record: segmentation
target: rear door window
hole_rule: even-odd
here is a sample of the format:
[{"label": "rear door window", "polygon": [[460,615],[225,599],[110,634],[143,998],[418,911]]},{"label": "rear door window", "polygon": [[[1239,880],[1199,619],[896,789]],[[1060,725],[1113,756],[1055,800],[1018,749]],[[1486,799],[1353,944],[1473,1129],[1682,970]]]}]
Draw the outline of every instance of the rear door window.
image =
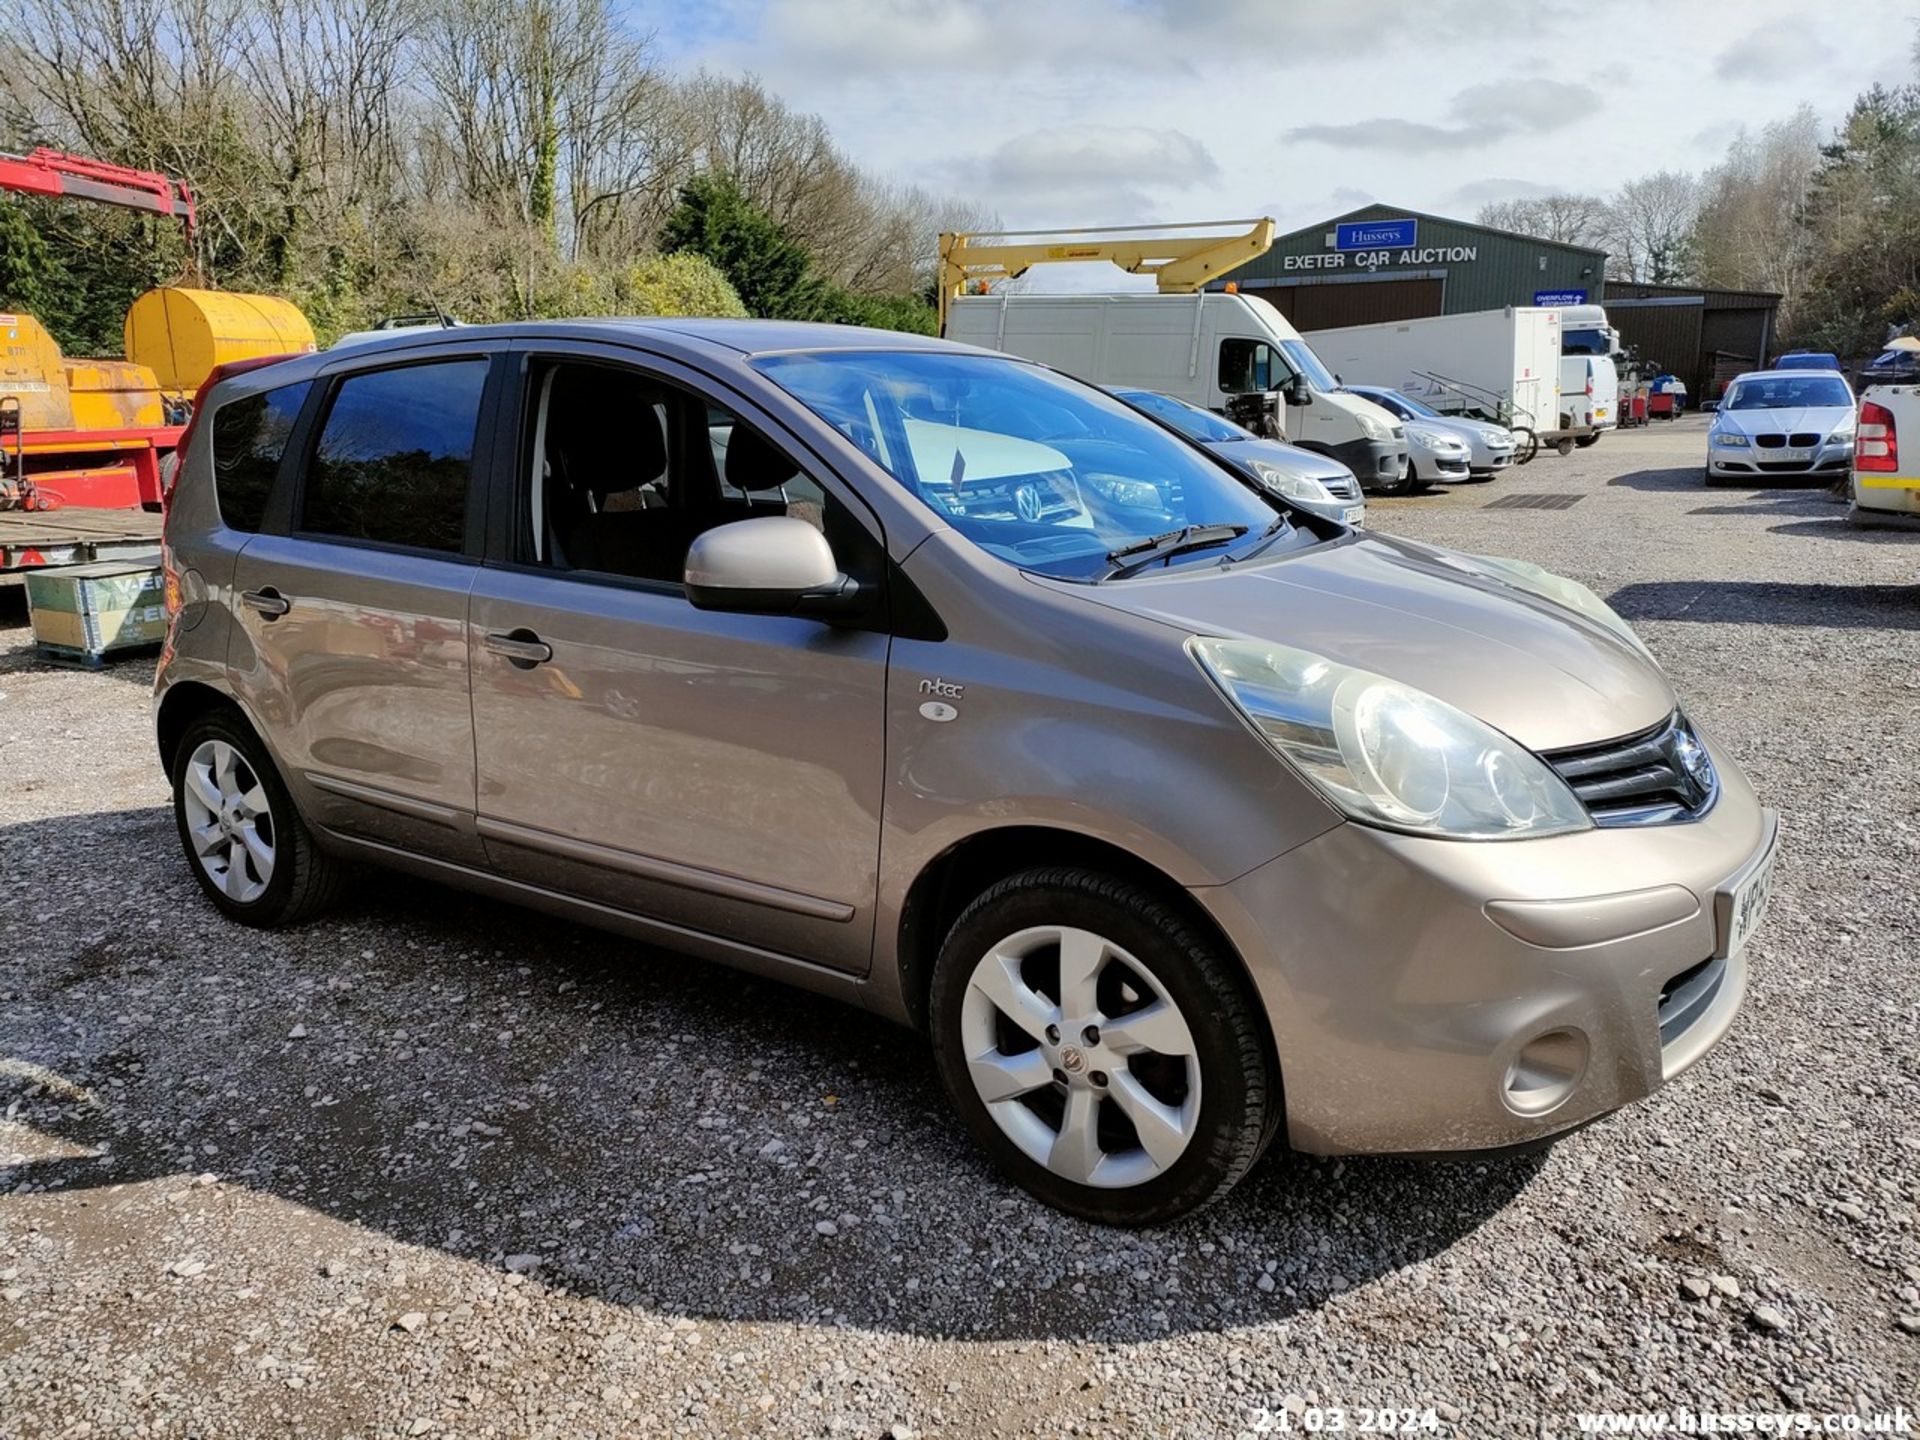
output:
[{"label": "rear door window", "polygon": [[235,530],[257,533],[291,433],[312,384],[305,381],[233,400],[219,407],[212,415],[211,434],[216,497],[223,524]]},{"label": "rear door window", "polygon": [[475,437],[489,362],[475,357],[350,375],[339,383],[315,447],[304,488],[300,528],[307,532],[372,543],[458,553],[464,545]]}]

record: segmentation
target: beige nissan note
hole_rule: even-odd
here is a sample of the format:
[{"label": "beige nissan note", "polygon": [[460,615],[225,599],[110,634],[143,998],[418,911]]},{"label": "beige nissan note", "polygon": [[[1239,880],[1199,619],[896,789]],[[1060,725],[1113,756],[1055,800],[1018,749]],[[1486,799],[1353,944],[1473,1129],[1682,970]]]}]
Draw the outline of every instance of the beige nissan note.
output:
[{"label": "beige nissan note", "polygon": [[1168,1220],[1226,1191],[1276,1135],[1305,1152],[1452,1152],[1538,1142],[1647,1094],[1697,1060],[1733,1023],[1768,889],[1777,825],[1732,760],[1685,716],[1665,674],[1625,624],[1587,589],[1534,568],[1350,530],[1295,509],[1105,393],[1023,360],[901,334],[768,321],[561,322],[416,333],[218,375],[201,395],[166,514],[170,631],[156,686],[156,727],[187,860],[214,905],[240,923],[283,926],[316,914],[352,863],[375,863],[522,904],[847,999],[927,1033],[951,1099],[977,1141],[1023,1187],[1071,1213],[1126,1225]]}]

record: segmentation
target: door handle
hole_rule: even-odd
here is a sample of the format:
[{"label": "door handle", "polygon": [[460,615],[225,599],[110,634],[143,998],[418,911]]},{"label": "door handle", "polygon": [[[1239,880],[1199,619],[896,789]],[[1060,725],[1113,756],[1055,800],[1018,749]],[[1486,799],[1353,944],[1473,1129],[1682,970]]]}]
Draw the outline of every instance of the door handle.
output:
[{"label": "door handle", "polygon": [[509,632],[491,632],[486,635],[483,644],[489,652],[502,656],[518,668],[528,669],[552,659],[553,651],[550,645],[540,640],[534,632],[523,627]]},{"label": "door handle", "polygon": [[242,592],[241,599],[269,621],[285,615],[291,608],[291,601],[280,594],[275,588],[269,586],[261,589]]}]

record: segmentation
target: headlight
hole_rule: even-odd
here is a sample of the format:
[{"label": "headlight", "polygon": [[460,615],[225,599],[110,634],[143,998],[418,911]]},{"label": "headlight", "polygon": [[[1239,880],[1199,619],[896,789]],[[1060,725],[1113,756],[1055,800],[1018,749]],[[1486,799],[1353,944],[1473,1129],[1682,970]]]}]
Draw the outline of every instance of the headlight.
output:
[{"label": "headlight", "polygon": [[1267,462],[1255,460],[1250,465],[1265,485],[1288,499],[1303,503],[1331,504],[1334,497],[1321,481],[1308,477],[1291,474]]},{"label": "headlight", "polygon": [[1368,439],[1383,440],[1391,438],[1392,428],[1371,414],[1361,411],[1356,414],[1363,435]]},{"label": "headlight", "polygon": [[1737,433],[1716,431],[1711,434],[1711,444],[1725,448],[1744,448],[1749,446],[1749,440],[1747,436]]},{"label": "headlight", "polygon": [[1285,645],[1197,636],[1188,643],[1195,660],[1257,733],[1346,814],[1364,823],[1425,835],[1462,839],[1530,838],[1591,828],[1591,819],[1565,783],[1536,756],[1471,716],[1416,688]]},{"label": "headlight", "polygon": [[1466,558],[1494,578],[1565,606],[1605,626],[1630,644],[1634,649],[1657,667],[1658,663],[1626,621],[1588,587],[1527,562],[1506,557],[1488,556],[1471,556]]},{"label": "headlight", "polygon": [[1131,508],[1162,509],[1164,504],[1161,492],[1153,485],[1145,482],[1089,473],[1082,482],[1097,494],[1115,504]]}]

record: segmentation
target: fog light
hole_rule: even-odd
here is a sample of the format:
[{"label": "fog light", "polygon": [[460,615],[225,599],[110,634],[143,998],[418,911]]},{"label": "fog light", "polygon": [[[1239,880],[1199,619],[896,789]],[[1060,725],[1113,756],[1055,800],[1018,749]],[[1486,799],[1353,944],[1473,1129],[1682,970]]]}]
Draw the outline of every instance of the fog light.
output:
[{"label": "fog light", "polygon": [[1587,1067],[1590,1050],[1586,1036],[1579,1031],[1562,1029],[1542,1034],[1525,1045],[1508,1068],[1505,1083],[1505,1102],[1515,1112],[1529,1116],[1544,1115],[1571,1097]]}]

